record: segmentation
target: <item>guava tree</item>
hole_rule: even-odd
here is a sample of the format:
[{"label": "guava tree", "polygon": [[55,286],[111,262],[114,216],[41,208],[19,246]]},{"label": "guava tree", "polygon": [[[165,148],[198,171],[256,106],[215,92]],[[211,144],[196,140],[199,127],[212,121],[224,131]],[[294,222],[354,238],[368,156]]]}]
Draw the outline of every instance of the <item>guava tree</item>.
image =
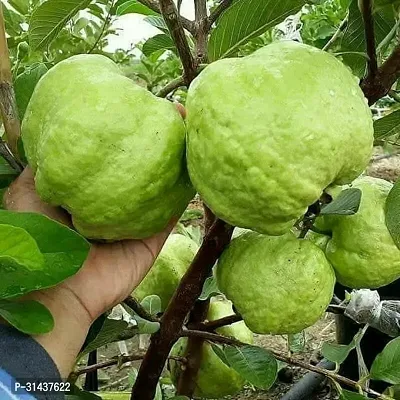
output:
[{"label": "guava tree", "polygon": [[[378,288],[399,278],[399,247],[398,186],[362,177],[349,188],[337,188],[354,180],[366,167],[373,142],[396,144],[400,116],[398,110],[373,123],[364,96],[371,107],[382,98],[398,100],[396,83],[400,75],[400,45],[398,41],[399,4],[395,1],[382,1],[224,0],[210,4],[205,0],[194,0],[195,21],[180,16],[180,4],[171,0],[39,1],[12,0],[0,8],[0,102],[4,136],[0,143],[0,184],[5,189],[28,163],[37,171],[39,165],[46,165],[47,174],[36,174],[37,190],[43,199],[64,205],[71,197],[78,200],[67,205],[78,233],[39,215],[0,211],[0,273],[0,315],[23,332],[36,334],[50,331],[53,323],[50,312],[38,302],[15,302],[21,294],[55,285],[78,271],[87,255],[90,243],[85,238],[114,240],[130,236],[147,237],[164,226],[177,208],[181,213],[194,193],[184,165],[168,161],[184,158],[185,127],[168,101],[160,102],[143,89],[128,87],[121,69],[159,97],[185,99],[188,89],[187,161],[191,182],[204,200],[205,232],[196,255],[197,243],[186,245],[192,251],[178,254],[171,239],[149,276],[124,304],[138,324],[134,329],[104,316],[94,323],[80,357],[108,343],[142,333],[152,334],[147,353],[124,356],[74,370],[69,380],[108,366],[142,360],[130,398],[148,400],[160,398],[159,381],[166,364],[170,364],[177,396],[215,397],[212,380],[227,376],[240,389],[246,381],[258,388],[269,389],[276,380],[279,361],[322,374],[333,382],[342,399],[396,398],[396,385],[400,384],[400,353],[397,339],[392,339],[367,370],[361,355],[359,381],[301,361],[290,355],[253,346],[251,332],[293,335],[313,323],[325,310],[348,315],[363,326],[349,345],[324,345],[323,355],[339,366],[355,348],[360,355],[360,341],[370,325],[396,337],[396,311],[384,320],[376,318],[375,307],[391,311],[395,304],[383,304],[375,297],[365,314],[355,313],[361,292],[346,300],[332,297],[335,279],[350,288]],[[143,134],[156,125],[167,144],[169,159],[160,167],[155,143],[139,168],[162,171],[148,191],[158,194],[151,210],[136,206],[140,199],[125,199],[113,216],[123,208],[130,211],[110,222],[110,205],[74,212],[88,191],[66,193],[67,179],[60,186],[55,185],[61,160],[50,165],[57,146],[70,146],[70,136],[54,137],[53,145],[36,150],[38,141],[60,123],[79,117],[79,103],[93,113],[107,103],[101,119],[97,113],[79,121],[100,136],[103,126],[138,125],[138,115],[129,114],[129,101],[117,103],[107,96],[100,105],[94,97],[76,96],[77,104],[60,118],[71,82],[92,84],[100,76],[97,93],[108,94],[102,82],[110,81],[117,92],[144,103],[148,115],[141,115]],[[140,13],[161,32],[140,45],[144,58],[137,64],[129,52],[108,53],[104,50],[114,17],[129,13]],[[202,360],[212,358],[215,369],[204,386]],[[394,385],[382,394],[369,387],[371,379]],[[129,161],[130,152],[113,161],[122,169]],[[236,238],[230,243],[235,225],[257,231],[235,234]],[[124,189],[137,191],[134,180],[126,174]],[[92,196],[102,198],[101,186],[91,185]],[[234,303],[214,302],[221,291]],[[127,113],[116,121],[107,121],[107,112],[120,116],[122,110]],[[172,176],[168,189],[157,187],[158,182]],[[82,64],[76,54],[97,54]],[[166,284],[169,270],[175,273],[178,265],[183,270]],[[37,115],[48,116],[47,132]],[[122,181],[110,168],[107,177]],[[265,129],[270,129],[270,136],[257,137]],[[77,166],[82,159],[77,152],[73,161]],[[246,266],[251,265],[257,273],[250,275]],[[162,290],[155,283],[157,277],[164,283]],[[322,296],[306,291],[310,288],[322,292]],[[304,41],[305,45],[278,39]],[[281,281],[277,280],[280,271],[286,271]],[[84,17],[86,12],[95,16],[95,20]],[[23,142],[19,139],[24,119]],[[157,111],[160,121],[150,119]],[[229,109],[233,103],[243,109]],[[61,77],[69,77],[60,87]],[[118,70],[111,60],[122,65]]]}]

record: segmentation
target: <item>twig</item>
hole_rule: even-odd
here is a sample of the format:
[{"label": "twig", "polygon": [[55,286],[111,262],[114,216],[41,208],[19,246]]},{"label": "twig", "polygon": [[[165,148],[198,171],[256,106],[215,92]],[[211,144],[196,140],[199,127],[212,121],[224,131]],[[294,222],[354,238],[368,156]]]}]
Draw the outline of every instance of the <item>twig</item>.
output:
[{"label": "twig", "polygon": [[327,307],[326,311],[334,314],[343,314],[345,311],[346,307],[344,306],[332,304],[331,304]]},{"label": "twig", "polygon": [[188,313],[201,293],[205,280],[209,275],[215,263],[230,240],[234,228],[221,220],[216,220],[213,225],[204,238],[202,245],[189,268],[182,279],[162,318],[159,331],[152,335],[149,348],[140,367],[138,376],[132,391],[131,399],[152,400],[155,394],[157,383],[164,367],[173,344],[178,340],[182,327],[184,321]]},{"label": "twig", "polygon": [[210,29],[211,27],[214,23],[221,15],[221,14],[231,6],[233,2],[233,0],[222,0],[215,10],[213,11],[209,17],[208,21],[208,25]]},{"label": "twig", "polygon": [[348,14],[343,20],[334,34],[331,38],[325,45],[322,49],[323,51],[327,51],[332,45],[339,37],[346,27],[348,22]]},{"label": "twig", "polygon": [[128,296],[124,301],[123,303],[133,310],[138,316],[148,321],[155,322],[159,322],[160,320],[156,316],[152,315],[146,311],[136,299],[131,296]]},{"label": "twig", "polygon": [[364,23],[364,27],[366,46],[366,50],[369,58],[368,61],[368,76],[373,79],[375,77],[378,70],[378,66],[376,50],[375,35],[374,23],[373,14],[373,0],[363,0],[359,3],[361,6],[361,11]]},{"label": "twig", "polygon": [[197,66],[190,49],[177,9],[173,0],[160,0],[160,10],[177,48],[183,67],[185,81],[187,85],[193,80],[196,75]]},{"label": "twig", "polygon": [[[138,0],[138,2],[146,6],[152,10],[158,13],[161,13],[161,11],[157,1],[151,0]],[[194,23],[186,18],[182,16],[179,16],[180,21],[183,27],[188,31],[193,34],[194,34],[195,30]]]},{"label": "twig", "polygon": [[182,86],[185,86],[185,81],[184,77],[181,76],[177,78],[168,83],[168,84],[159,90],[156,94],[156,96],[161,97],[165,97],[170,93]]},{"label": "twig", "polygon": [[11,66],[8,49],[4,22],[4,18],[2,8],[3,6],[0,1],[0,110],[6,135],[8,147],[16,158],[18,154],[17,147],[18,140],[20,136],[20,124],[14,90],[12,84],[12,79]]},{"label": "twig", "polygon": [[[95,364],[81,368],[71,373],[70,377],[76,378],[81,375],[86,374],[102,369],[117,365],[120,366],[127,363],[134,361],[139,361],[144,358],[145,354],[133,354],[131,355],[123,355]],[[186,359],[183,357],[171,356],[168,358],[176,361],[185,363]]]},{"label": "twig", "polygon": [[[269,350],[277,360],[314,372],[321,374],[331,379],[344,385],[359,389],[359,383],[350,379],[337,374],[329,370],[315,366],[289,356],[280,353],[273,350]],[[181,337],[200,337],[211,342],[240,347],[248,344],[239,341],[233,338],[230,338],[209,332],[192,330],[183,330],[181,333]],[[381,396],[380,399],[389,399],[389,398],[371,389],[366,388],[364,391],[369,394],[376,396]]]},{"label": "twig", "polygon": [[195,325],[188,324],[189,329],[192,329],[204,331],[213,331],[219,328],[236,323],[242,321],[242,317],[240,315],[234,314],[212,321],[202,322],[202,323]]},{"label": "twig", "polygon": [[17,172],[22,172],[23,167],[19,164],[19,163],[13,156],[8,148],[6,143],[0,138],[0,156],[4,158],[11,167]]},{"label": "twig", "polygon": [[111,19],[111,15],[115,0],[112,0],[111,3],[108,13],[105,20],[101,31],[92,47],[88,52],[88,54],[91,54],[95,49],[100,41],[103,37],[106,27],[109,23]]}]

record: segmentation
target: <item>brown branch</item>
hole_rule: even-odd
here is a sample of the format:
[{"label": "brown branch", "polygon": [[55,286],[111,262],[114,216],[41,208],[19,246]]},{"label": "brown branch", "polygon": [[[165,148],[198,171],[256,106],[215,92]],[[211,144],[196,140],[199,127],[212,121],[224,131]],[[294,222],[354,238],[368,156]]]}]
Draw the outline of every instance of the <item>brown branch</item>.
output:
[{"label": "brown branch", "polygon": [[388,94],[393,85],[400,76],[400,44],[397,44],[392,53],[383,64],[379,67],[375,77],[368,76],[361,81],[360,85],[370,105],[374,104],[378,100]]},{"label": "brown branch", "polygon": [[130,308],[140,317],[148,321],[154,322],[158,322],[161,320],[160,319],[151,314],[146,311],[136,299],[131,296],[129,296],[122,302]]},{"label": "brown branch", "polygon": [[332,304],[331,304],[327,307],[326,312],[327,312],[335,314],[343,314],[345,311],[346,307],[344,306]]},{"label": "brown branch", "polygon": [[184,321],[187,315],[200,295],[205,281],[211,272],[214,264],[230,240],[234,228],[221,220],[216,220],[204,239],[200,249],[180,283],[162,318],[159,331],[152,336],[149,348],[140,367],[138,376],[132,391],[131,399],[149,400],[153,399],[158,381],[171,349],[173,345],[179,337]]},{"label": "brown branch", "polygon": [[0,156],[4,158],[11,167],[17,172],[22,172],[23,168],[21,164],[15,159],[7,146],[7,145],[0,137]]},{"label": "brown branch", "polygon": [[[314,372],[318,373],[344,385],[359,389],[359,383],[350,379],[337,374],[329,370],[315,366],[289,356],[280,353],[273,350],[269,350],[277,360]],[[234,346],[239,346],[237,347],[248,345],[233,338],[230,338],[209,332],[192,330],[183,330],[181,333],[181,337],[200,337],[211,342]],[[389,398],[371,389],[363,388],[366,393],[376,396],[380,396],[379,398],[386,399],[390,399]]]},{"label": "brown branch", "polygon": [[18,157],[17,145],[20,134],[20,124],[14,90],[12,84],[12,78],[11,67],[5,29],[3,12],[2,9],[2,5],[0,2],[0,110],[6,135],[8,146],[14,156]]},{"label": "brown branch", "polygon": [[[120,366],[126,363],[134,361],[139,361],[143,359],[145,355],[143,354],[135,354],[131,355],[122,355],[109,360],[81,368],[71,373],[69,379],[76,379],[78,376],[96,371],[100,369],[108,368],[108,367],[116,365]],[[173,356],[168,357],[168,358],[176,361],[186,363],[186,359],[183,357]]]},{"label": "brown branch", "polygon": [[[188,361],[184,370],[181,371],[178,382],[177,389],[177,395],[188,396],[186,397],[192,398],[196,385],[196,379],[202,360],[202,350],[204,339],[200,337],[189,337],[185,355],[185,357]],[[200,324],[206,319],[209,307],[209,300],[203,301],[198,300],[190,314],[189,323],[192,324]]]},{"label": "brown branch", "polygon": [[222,0],[215,10],[212,12],[208,20],[208,25],[210,30],[211,27],[215,22],[221,15],[221,14],[231,6],[233,2],[233,0]]},{"label": "brown branch", "polygon": [[156,96],[161,97],[165,97],[172,92],[180,87],[185,86],[185,81],[184,77],[181,76],[177,78],[168,83],[168,84],[159,90],[156,94]]},{"label": "brown branch", "polygon": [[[152,10],[158,13],[162,13],[159,5],[157,1],[153,0],[138,0],[139,2]],[[189,20],[182,16],[179,16],[180,21],[183,27],[189,32],[193,34],[194,34],[195,31],[194,22]]]},{"label": "brown branch", "polygon": [[363,0],[359,3],[360,5],[361,11],[364,23],[364,28],[367,54],[369,58],[368,61],[368,77],[373,79],[376,75],[378,70],[378,66],[376,50],[375,36],[375,32],[373,14],[373,0]]},{"label": "brown branch", "polygon": [[196,48],[197,62],[202,63],[207,62],[207,49],[208,35],[210,28],[208,20],[207,11],[207,4],[206,0],[195,0],[195,18],[196,32],[195,36],[196,40]]},{"label": "brown branch", "polygon": [[203,331],[215,331],[216,329],[242,321],[242,317],[240,315],[234,314],[212,321],[203,322],[197,325],[193,324],[188,325],[189,329],[191,329]]},{"label": "brown branch", "polygon": [[160,0],[160,10],[177,48],[184,70],[184,76],[186,84],[189,85],[196,75],[197,66],[190,49],[179,15],[173,0]]}]

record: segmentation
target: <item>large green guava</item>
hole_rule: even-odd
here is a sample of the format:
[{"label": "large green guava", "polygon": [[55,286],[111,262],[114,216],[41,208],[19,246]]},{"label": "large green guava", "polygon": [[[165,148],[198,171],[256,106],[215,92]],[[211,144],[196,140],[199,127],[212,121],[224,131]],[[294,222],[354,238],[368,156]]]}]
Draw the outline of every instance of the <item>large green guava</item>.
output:
[{"label": "large green guava", "polygon": [[334,271],[320,248],[310,241],[303,239],[297,239],[293,232],[280,236],[268,236],[251,232],[240,235],[234,239],[223,253],[218,262],[216,273],[218,287],[233,303],[247,325],[253,332],[263,334],[283,334],[296,333],[313,324],[322,316],[332,297],[335,281]]},{"label": "large green guava", "polygon": [[22,135],[26,156],[35,173],[36,190],[41,198],[48,203],[61,206],[70,212],[74,226],[80,233],[89,238],[114,240],[147,237],[165,228],[172,216],[177,216],[181,214],[194,194],[185,166],[185,125],[175,106],[167,100],[158,98],[123,75],[115,63],[102,55],[78,55],[61,62],[44,75],[36,87],[26,112],[22,127]]},{"label": "large green guava", "polygon": [[393,185],[382,179],[364,176],[354,181],[350,187],[361,189],[362,195],[358,212],[353,215],[329,215],[322,217],[322,224],[324,228],[332,231],[332,239],[327,243],[326,255],[335,270],[338,282],[350,288],[377,288],[389,284],[400,277],[400,252],[393,240],[385,222],[385,204],[387,196]]},{"label": "large green guava", "polygon": [[[210,344],[204,343],[201,350],[201,364],[196,379],[196,387],[194,395],[197,398],[218,399],[229,395],[233,395],[240,391],[245,383],[245,380],[234,370],[226,365],[214,352]],[[243,321],[217,329],[217,333],[228,337],[232,337],[249,344],[253,343],[253,334],[247,327]],[[207,319],[211,321],[225,317],[234,314],[231,302],[224,300],[215,300],[210,303]],[[187,348],[187,338],[180,338],[172,350],[172,355],[184,356]],[[179,376],[182,371],[180,364],[175,362],[171,364],[171,374],[174,384],[177,385],[179,380]]]},{"label": "large green guava", "polygon": [[139,286],[134,290],[133,295],[140,300],[149,295],[157,295],[161,298],[162,310],[166,308],[184,274],[191,263],[198,249],[198,245],[192,240],[186,236],[179,234],[172,234],[169,237],[151,269]]},{"label": "large green guava", "polygon": [[332,55],[315,48],[294,42],[284,41],[271,44],[246,57],[219,60],[206,67],[190,86],[186,103],[188,134],[187,153],[189,174],[195,187],[209,207],[222,219],[234,225],[273,235],[280,235],[290,230],[294,223],[330,184],[349,183],[359,175],[367,165],[371,152],[373,140],[373,130],[371,113],[356,79],[346,67]]}]

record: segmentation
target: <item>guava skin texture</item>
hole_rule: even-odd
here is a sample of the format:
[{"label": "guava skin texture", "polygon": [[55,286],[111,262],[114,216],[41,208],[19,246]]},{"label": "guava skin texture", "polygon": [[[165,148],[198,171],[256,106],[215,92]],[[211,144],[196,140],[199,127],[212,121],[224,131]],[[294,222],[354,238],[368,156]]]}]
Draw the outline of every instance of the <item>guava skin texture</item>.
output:
[{"label": "guava skin texture", "polygon": [[393,185],[382,179],[364,176],[354,181],[350,186],[354,188],[359,188],[362,192],[361,203],[358,211],[355,215],[337,216],[331,215],[322,217],[323,227],[332,230],[332,239],[327,243],[326,255],[335,270],[337,279],[342,285],[352,288],[377,288],[387,285],[400,277],[400,252],[393,240],[385,222],[385,204],[387,196]]},{"label": "guava skin texture", "polygon": [[194,186],[211,210],[220,218],[233,225],[272,235],[281,235],[289,231],[297,219],[305,213],[308,206],[315,202],[329,185],[349,183],[363,172],[371,155],[373,140],[373,129],[371,113],[357,80],[343,64],[332,55],[310,46],[290,41],[283,41],[271,44],[246,57],[219,60],[207,66],[191,84],[186,102],[188,135],[187,144],[187,156],[189,173]]},{"label": "guava skin texture", "polygon": [[[219,399],[225,396],[233,395],[237,393],[243,388],[245,381],[236,371],[226,365],[214,352],[210,344],[205,343],[202,347],[202,359],[196,380],[196,388],[194,394],[195,398]],[[225,327],[217,329],[217,332],[223,335],[235,338],[243,342],[253,344],[253,334],[247,327],[243,321]],[[207,317],[209,321],[225,317],[233,314],[231,302],[224,300],[211,301]],[[173,347],[172,354],[179,356],[184,356],[186,350],[187,342],[187,338],[181,338]],[[180,369],[179,363],[172,363],[171,376],[175,385],[178,384]]]},{"label": "guava skin texture", "polygon": [[247,325],[253,332],[261,334],[286,334],[299,332],[315,323],[324,313],[331,300],[335,283],[335,275],[332,268],[321,249],[310,241],[303,239],[298,239],[291,233],[281,236],[268,236],[251,232],[242,235],[234,239],[223,253],[218,262],[216,273],[218,287],[233,303]]},{"label": "guava skin texture", "polygon": [[181,234],[172,234],[169,237],[151,269],[139,286],[134,290],[133,294],[139,301],[150,295],[157,295],[161,298],[162,310],[165,310],[179,283],[192,261],[198,249],[198,245],[191,239]]},{"label": "guava skin texture", "polygon": [[164,229],[172,217],[181,214],[194,194],[185,166],[185,125],[174,105],[166,100],[160,99],[123,76],[114,62],[102,55],[78,55],[61,62],[44,75],[37,85],[30,102],[22,126],[22,137],[26,156],[35,173],[36,191],[45,202],[65,208],[71,214],[75,228],[87,238],[113,240],[148,237]]}]

